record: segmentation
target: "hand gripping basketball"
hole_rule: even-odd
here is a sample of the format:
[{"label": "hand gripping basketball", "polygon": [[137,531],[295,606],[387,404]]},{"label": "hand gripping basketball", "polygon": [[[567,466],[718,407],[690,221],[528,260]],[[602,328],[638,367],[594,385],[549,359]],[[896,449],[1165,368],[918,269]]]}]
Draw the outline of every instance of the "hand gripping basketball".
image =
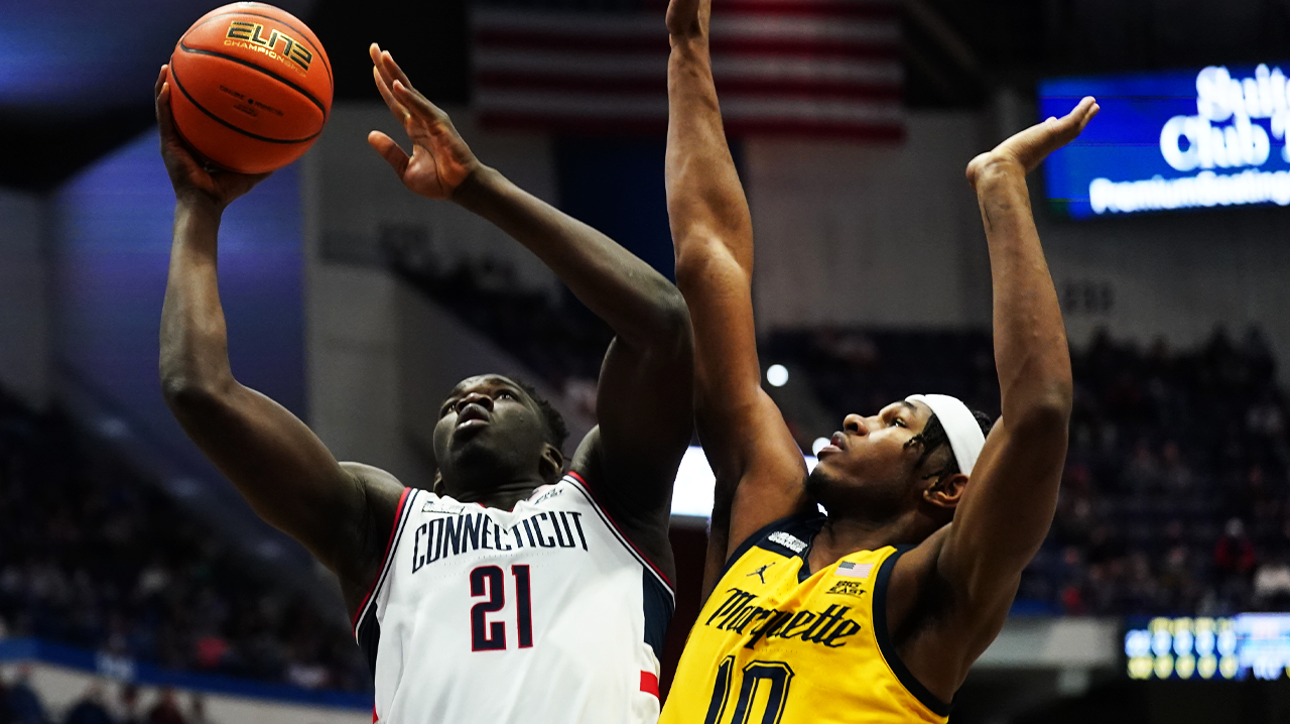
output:
[{"label": "hand gripping basketball", "polygon": [[410,190],[432,199],[450,199],[460,185],[481,165],[454,127],[446,114],[413,88],[410,82],[389,53],[372,43],[370,53],[374,65],[373,74],[379,92],[394,116],[403,126],[414,147],[411,157],[392,139],[380,131],[371,131],[367,141],[391,166]]},{"label": "hand gripping basketball", "polygon": [[160,133],[161,153],[177,197],[181,200],[196,198],[211,201],[221,210],[234,200],[247,192],[271,173],[244,174],[220,170],[209,170],[199,163],[175,129],[170,103],[169,66],[163,64],[154,87],[155,111]]}]

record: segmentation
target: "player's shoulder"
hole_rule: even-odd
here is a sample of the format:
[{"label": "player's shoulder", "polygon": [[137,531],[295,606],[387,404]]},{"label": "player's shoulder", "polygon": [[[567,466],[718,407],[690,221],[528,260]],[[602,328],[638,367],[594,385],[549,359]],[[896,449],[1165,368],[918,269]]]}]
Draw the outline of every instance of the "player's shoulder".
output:
[{"label": "player's shoulder", "polygon": [[365,503],[367,518],[379,528],[387,526],[393,522],[400,504],[405,498],[405,493],[411,493],[412,489],[400,482],[396,476],[380,468],[356,462],[339,462],[341,469],[359,490]]},{"label": "player's shoulder", "polygon": [[769,523],[748,537],[731,553],[726,562],[726,571],[752,551],[763,551],[787,558],[803,555],[826,520],[825,516],[816,511],[793,514]]},{"label": "player's shoulder", "polygon": [[385,470],[369,465],[356,462],[346,461],[338,463],[342,470],[358,485],[368,490],[369,493],[382,494],[398,498],[407,487],[399,481],[397,477]]}]

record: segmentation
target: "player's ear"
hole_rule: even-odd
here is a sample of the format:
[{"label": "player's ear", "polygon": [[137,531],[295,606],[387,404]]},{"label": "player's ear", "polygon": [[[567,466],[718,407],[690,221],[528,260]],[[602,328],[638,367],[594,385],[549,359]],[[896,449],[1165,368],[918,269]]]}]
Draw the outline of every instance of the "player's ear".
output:
[{"label": "player's ear", "polygon": [[965,490],[968,480],[968,476],[961,473],[955,473],[935,482],[923,491],[923,497],[925,501],[936,507],[951,510],[957,507]]},{"label": "player's ear", "polygon": [[553,445],[546,443],[543,448],[539,463],[539,473],[542,479],[550,483],[556,483],[564,472],[564,457],[560,450]]}]

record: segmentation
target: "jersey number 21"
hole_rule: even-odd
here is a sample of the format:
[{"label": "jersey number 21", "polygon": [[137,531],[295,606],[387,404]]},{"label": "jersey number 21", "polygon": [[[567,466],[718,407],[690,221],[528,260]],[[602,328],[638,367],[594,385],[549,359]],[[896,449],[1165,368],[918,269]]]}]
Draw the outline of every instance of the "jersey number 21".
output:
[{"label": "jersey number 21", "polygon": [[[472,651],[506,650],[507,646],[506,625],[501,621],[488,621],[488,615],[499,611],[505,607],[505,574],[500,566],[491,565],[475,568],[470,575],[471,596],[475,598],[486,597],[484,601],[475,604],[471,609]],[[512,565],[511,572],[515,581],[516,620],[518,648],[530,648],[533,642],[529,565]]]}]

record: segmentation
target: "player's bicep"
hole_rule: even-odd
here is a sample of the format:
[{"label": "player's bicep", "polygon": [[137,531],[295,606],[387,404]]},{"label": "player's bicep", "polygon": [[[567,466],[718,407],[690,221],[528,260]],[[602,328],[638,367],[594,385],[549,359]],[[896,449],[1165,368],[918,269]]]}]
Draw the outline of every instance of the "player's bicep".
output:
[{"label": "player's bicep", "polygon": [[1006,420],[1000,419],[992,429],[963,494],[938,558],[938,570],[970,605],[994,609],[1004,599],[1011,600],[1022,572],[1046,537],[1054,515],[1066,449],[1065,424],[1043,425],[1021,430],[1011,430]]},{"label": "player's bicep", "polygon": [[596,451],[603,474],[594,483],[602,497],[614,510],[629,518],[640,517],[653,521],[668,507],[677,468],[693,434],[693,360],[690,330],[682,309],[675,334],[647,346],[632,346],[617,338],[611,342],[603,363],[597,390],[597,415],[599,427]]},{"label": "player's bicep", "polygon": [[759,403],[760,377],[749,272],[719,240],[710,239],[685,247],[677,258],[677,284],[689,308],[694,331],[696,394],[699,416],[717,424],[736,421],[742,407]]}]

